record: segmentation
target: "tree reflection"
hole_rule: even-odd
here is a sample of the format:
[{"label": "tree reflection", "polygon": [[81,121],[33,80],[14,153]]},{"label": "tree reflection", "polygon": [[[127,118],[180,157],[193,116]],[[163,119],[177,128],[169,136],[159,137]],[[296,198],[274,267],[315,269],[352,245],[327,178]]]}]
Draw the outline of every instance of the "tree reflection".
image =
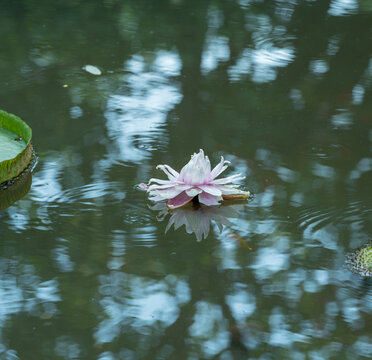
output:
[{"label": "tree reflection", "polygon": [[[343,269],[344,254],[364,244],[371,235],[371,101],[371,11],[367,1],[155,1],[91,1],[71,0],[57,5],[51,2],[35,7],[34,1],[25,0],[3,5],[0,20],[1,47],[0,64],[2,107],[23,117],[32,125],[38,150],[42,156],[29,196],[1,214],[0,283],[1,358],[54,358],[145,359],[182,357],[190,359],[205,358],[359,358],[372,356],[367,326],[372,314],[371,285]],[[170,225],[183,226],[199,239],[207,236],[212,220],[228,226],[228,230],[212,232],[206,242],[185,241],[184,231],[164,232],[165,224],[157,222],[132,186],[148,178],[155,163],[184,163],[184,154],[192,153],[202,144],[212,153],[226,154],[238,171],[248,174],[249,187],[258,195],[230,222],[230,207],[177,211],[170,214]],[[102,75],[94,76],[82,70],[89,63],[102,69]],[[256,251],[251,251],[228,232],[235,233]]]}]

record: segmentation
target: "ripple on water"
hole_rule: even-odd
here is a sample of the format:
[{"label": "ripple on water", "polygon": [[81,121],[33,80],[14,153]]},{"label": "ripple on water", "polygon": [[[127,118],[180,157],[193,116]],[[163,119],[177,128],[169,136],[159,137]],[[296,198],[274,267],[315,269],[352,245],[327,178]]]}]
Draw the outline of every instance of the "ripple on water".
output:
[{"label": "ripple on water", "polygon": [[[355,312],[355,310],[360,311],[367,313],[372,313],[372,277],[368,277],[358,273],[356,269],[351,269],[349,264],[347,264],[352,253],[348,253],[346,257],[345,266],[340,269],[338,278],[340,287],[337,296],[340,302],[346,303],[345,306],[349,303],[351,306],[350,312],[351,311]],[[354,304],[350,304],[351,301]]]},{"label": "ripple on water", "polygon": [[[120,206],[126,196],[126,191],[123,187],[123,184],[118,182],[107,182],[101,181],[80,186],[68,189],[61,189],[60,183],[55,186],[35,177],[30,194],[30,198],[33,204],[20,204],[15,214],[9,213],[11,217],[10,221],[17,228],[23,229],[29,227],[41,230],[55,230],[58,224],[69,221],[71,229],[75,223],[78,226],[85,222],[92,222],[92,218],[97,223],[97,218],[102,217],[106,213],[111,215],[117,213],[112,207]],[[86,220],[82,219],[89,213],[92,214]],[[19,216],[23,216],[23,222],[20,224]],[[74,218],[70,220],[60,220],[63,218]]]},{"label": "ripple on water", "polygon": [[345,252],[350,251],[364,244],[369,241],[368,236],[371,217],[371,207],[368,202],[360,201],[355,201],[345,206],[339,207],[334,206],[323,208],[304,208],[298,211],[294,225],[299,233],[299,238],[304,247],[299,250],[306,259],[307,263],[313,263],[314,266],[330,269],[339,269],[345,272],[344,262]]},{"label": "ripple on water", "polygon": [[154,215],[148,207],[147,202],[140,202],[142,203],[131,204],[122,209],[122,214],[120,222],[120,228],[126,233],[128,240],[132,245],[149,246],[153,246],[157,242],[158,238],[158,233],[156,225],[156,220]]},{"label": "ripple on water", "polygon": [[353,223],[353,224],[366,222],[371,219],[372,209],[369,203],[360,201],[355,201],[344,207],[338,207],[334,206],[325,208],[307,208],[299,211],[297,219],[297,225],[302,231],[313,232],[320,230],[331,224],[348,224]]},{"label": "ripple on water", "polygon": [[123,183],[114,181],[110,182],[101,181],[63,190],[58,187],[52,188],[43,182],[36,181],[31,190],[31,198],[39,205],[37,209],[37,216],[27,225],[39,230],[51,230],[60,234],[67,239],[71,238],[85,240],[88,234],[92,234],[95,240],[101,239],[107,241],[115,230],[125,231],[127,240],[133,243],[139,243],[146,246],[154,244],[157,238],[156,233],[156,228],[153,224],[155,220],[147,205],[146,201],[135,201],[126,198],[131,195],[132,188],[127,189]]},{"label": "ripple on water", "polygon": [[62,190],[58,187],[54,188],[43,182],[34,181],[31,193],[31,199],[46,205],[44,206],[51,206],[55,204],[62,206],[65,204],[80,204],[92,209],[103,205],[115,203],[122,201],[126,197],[126,193],[123,189],[122,183],[118,182],[106,182],[102,181],[88,184],[64,190]]},{"label": "ripple on water", "polygon": [[342,158],[342,159],[350,157],[350,148],[346,146],[339,144],[332,144],[324,142],[325,143],[312,143],[303,145],[299,150],[300,153],[308,157],[316,159],[327,159]]}]

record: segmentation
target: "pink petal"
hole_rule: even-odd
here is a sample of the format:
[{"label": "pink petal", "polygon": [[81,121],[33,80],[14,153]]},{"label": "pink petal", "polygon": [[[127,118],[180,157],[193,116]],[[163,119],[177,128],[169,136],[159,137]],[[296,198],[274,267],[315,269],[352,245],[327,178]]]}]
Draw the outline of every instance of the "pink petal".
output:
[{"label": "pink petal", "polygon": [[185,193],[187,192],[183,192],[181,193],[175,197],[169,200],[167,204],[169,209],[175,209],[180,207],[186,204],[192,200],[194,198],[191,196],[189,196]]},{"label": "pink petal", "polygon": [[149,187],[147,187],[149,186],[143,183],[138,184],[137,186],[139,189],[147,191]]},{"label": "pink petal", "polygon": [[217,187],[219,186],[207,185],[199,185],[198,187],[205,192],[215,196],[221,196],[222,194],[221,190]]},{"label": "pink petal", "polygon": [[223,199],[222,198],[221,196],[216,196],[206,193],[207,192],[202,192],[202,193],[198,195],[199,201],[200,202],[208,206],[215,205],[219,205],[219,201]]}]

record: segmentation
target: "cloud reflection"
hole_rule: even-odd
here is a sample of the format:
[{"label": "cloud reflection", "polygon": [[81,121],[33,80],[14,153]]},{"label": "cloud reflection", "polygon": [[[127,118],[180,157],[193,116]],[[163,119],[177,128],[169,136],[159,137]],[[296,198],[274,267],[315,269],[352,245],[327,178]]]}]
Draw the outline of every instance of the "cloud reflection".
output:
[{"label": "cloud reflection", "polygon": [[124,76],[125,86],[123,93],[114,94],[109,97],[107,104],[107,110],[105,114],[109,137],[113,140],[118,150],[111,149],[108,156],[113,157],[112,161],[105,161],[106,165],[117,160],[138,163],[142,160],[149,157],[149,153],[154,147],[158,148],[168,138],[164,136],[167,113],[183,98],[176,85],[171,83],[170,77],[180,75],[181,61],[177,53],[159,51],[152,65],[152,72],[147,69],[148,65],[142,56],[134,56],[125,64],[125,70],[131,74]]},{"label": "cloud reflection", "polygon": [[252,50],[250,49],[245,49],[237,60],[235,64],[228,69],[229,77],[231,81],[239,81],[243,75],[252,73],[252,80],[257,83],[263,83],[275,80],[277,73],[277,69],[281,67],[285,67],[294,60],[295,57],[293,49],[289,48],[279,48],[272,45]]},{"label": "cloud reflection", "polygon": [[356,0],[333,0],[330,5],[328,12],[329,15],[336,16],[344,16],[349,15],[356,12],[358,9],[358,1]]},{"label": "cloud reflection", "polygon": [[98,343],[105,343],[110,342],[119,335],[124,328],[128,331],[132,328],[138,332],[144,334],[148,333],[150,327],[155,326],[158,328],[166,328],[175,322],[179,315],[179,307],[190,300],[190,291],[187,282],[182,279],[172,275],[168,275],[162,281],[157,281],[138,276],[117,272],[113,272],[109,275],[100,277],[100,286],[99,291],[103,297],[100,303],[105,312],[106,316],[100,323],[95,333],[95,337]]}]

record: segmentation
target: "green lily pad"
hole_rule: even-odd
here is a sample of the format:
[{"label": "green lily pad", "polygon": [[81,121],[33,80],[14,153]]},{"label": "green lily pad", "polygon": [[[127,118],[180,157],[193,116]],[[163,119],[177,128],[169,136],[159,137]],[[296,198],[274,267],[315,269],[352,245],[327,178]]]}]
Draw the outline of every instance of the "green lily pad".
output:
[{"label": "green lily pad", "polygon": [[0,111],[0,184],[17,176],[28,166],[33,156],[33,152],[31,144],[32,132],[30,127],[18,117],[1,110]]},{"label": "green lily pad", "polygon": [[362,276],[367,277],[372,277],[372,244],[368,244],[364,246],[347,255],[346,260],[346,264],[350,271]]}]

